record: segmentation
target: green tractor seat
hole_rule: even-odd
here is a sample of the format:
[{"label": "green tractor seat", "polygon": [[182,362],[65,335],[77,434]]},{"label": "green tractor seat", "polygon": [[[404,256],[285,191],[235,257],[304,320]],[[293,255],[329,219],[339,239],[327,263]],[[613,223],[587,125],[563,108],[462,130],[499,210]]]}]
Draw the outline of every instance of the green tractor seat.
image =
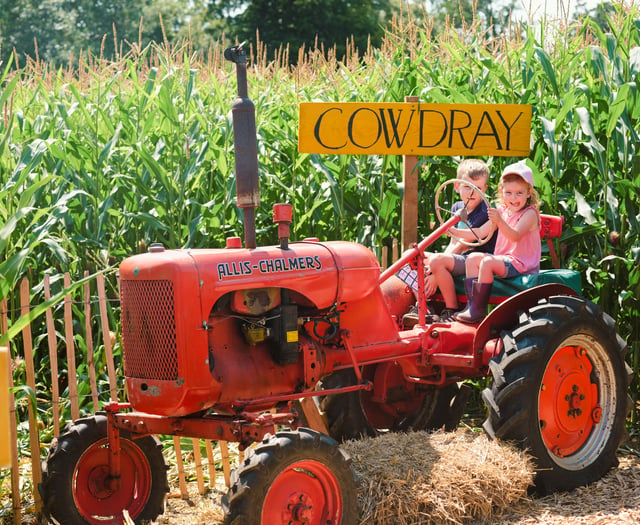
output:
[{"label": "green tractor seat", "polygon": [[[499,278],[495,278],[491,292],[490,304],[497,304],[514,295],[524,290],[529,289],[542,284],[557,283],[566,285],[573,289],[576,293],[581,294],[581,274],[575,270],[561,269],[542,270],[536,274],[530,274],[508,279]],[[467,299],[465,294],[463,280],[465,276],[459,276],[454,279],[459,302],[465,303]]]}]

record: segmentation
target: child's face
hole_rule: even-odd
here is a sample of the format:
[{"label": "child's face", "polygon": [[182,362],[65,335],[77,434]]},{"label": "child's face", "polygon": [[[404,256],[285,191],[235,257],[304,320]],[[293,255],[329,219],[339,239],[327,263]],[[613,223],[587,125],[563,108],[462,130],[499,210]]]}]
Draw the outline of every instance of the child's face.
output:
[{"label": "child's face", "polygon": [[504,203],[508,208],[510,210],[514,212],[521,210],[526,204],[528,199],[531,194],[531,189],[527,183],[519,179],[509,181],[505,181],[502,186],[502,199]]},{"label": "child's face", "polygon": [[[461,201],[464,203],[469,212],[475,209],[482,201],[482,197],[467,184],[460,184],[458,183],[454,185],[460,196]],[[482,178],[474,180],[464,175],[460,180],[468,182],[476,187],[484,193],[486,192],[487,182],[485,178]]]}]

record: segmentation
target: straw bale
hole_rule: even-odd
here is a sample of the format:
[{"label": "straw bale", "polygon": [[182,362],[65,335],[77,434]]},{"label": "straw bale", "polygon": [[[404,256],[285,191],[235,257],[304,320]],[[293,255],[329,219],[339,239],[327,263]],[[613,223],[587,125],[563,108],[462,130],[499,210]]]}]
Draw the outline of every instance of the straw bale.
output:
[{"label": "straw bale", "polygon": [[526,497],[528,488],[533,483],[533,467],[530,457],[510,445],[490,440],[484,435],[462,428],[453,433],[435,432],[388,433],[378,437],[346,442],[342,447],[352,456],[354,468],[360,479],[361,524],[376,525],[409,525],[435,523],[461,524],[498,518],[509,506]]}]

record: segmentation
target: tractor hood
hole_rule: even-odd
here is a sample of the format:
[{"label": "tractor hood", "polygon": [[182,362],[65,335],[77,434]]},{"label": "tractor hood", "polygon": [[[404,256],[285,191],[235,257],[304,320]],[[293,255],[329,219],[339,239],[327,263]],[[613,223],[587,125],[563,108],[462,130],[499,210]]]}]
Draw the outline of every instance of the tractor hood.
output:
[{"label": "tractor hood", "polygon": [[175,283],[176,288],[184,289],[187,282],[192,300],[200,296],[203,320],[205,319],[216,300],[225,293],[245,289],[271,287],[285,288],[300,294],[319,309],[369,295],[379,285],[380,267],[374,253],[359,244],[342,241],[321,242],[311,241],[292,242],[287,249],[276,246],[247,249],[240,248],[179,250],[165,250],[156,246],[152,252],[127,258],[120,266],[120,279],[125,280],[167,280]]}]

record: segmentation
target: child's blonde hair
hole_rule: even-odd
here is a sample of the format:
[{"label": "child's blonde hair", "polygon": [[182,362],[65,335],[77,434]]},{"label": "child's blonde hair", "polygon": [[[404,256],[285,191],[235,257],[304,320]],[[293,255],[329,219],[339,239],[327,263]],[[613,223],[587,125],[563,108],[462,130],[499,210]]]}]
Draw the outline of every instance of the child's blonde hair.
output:
[{"label": "child's blonde hair", "polygon": [[487,164],[483,161],[479,159],[465,159],[458,165],[457,172],[457,178],[460,179],[467,177],[474,181],[483,178],[488,182],[489,176],[489,169]]}]

